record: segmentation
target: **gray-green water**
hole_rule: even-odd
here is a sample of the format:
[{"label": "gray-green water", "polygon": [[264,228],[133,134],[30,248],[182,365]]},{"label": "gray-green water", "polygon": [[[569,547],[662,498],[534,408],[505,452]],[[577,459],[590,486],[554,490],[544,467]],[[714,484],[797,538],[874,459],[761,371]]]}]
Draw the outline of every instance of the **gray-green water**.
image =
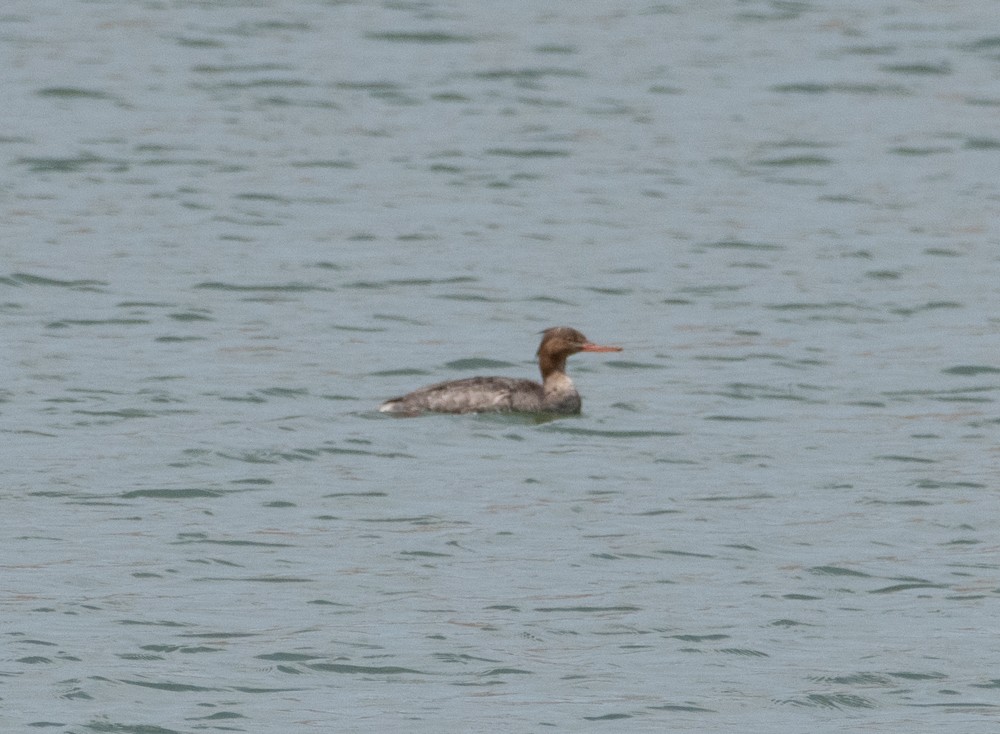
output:
[{"label": "gray-green water", "polygon": [[[1000,237],[1000,44],[994,2],[691,3],[95,2],[8,2],[0,12],[3,90],[0,298],[4,379],[0,393],[3,660],[0,666],[0,719],[6,731],[131,732],[824,731],[994,731],[1000,710],[998,441]],[[514,417],[449,415],[397,421],[374,412],[381,400],[424,383],[481,372],[531,377],[539,330],[566,323],[625,353],[577,356],[569,365],[585,400],[583,416],[541,423]]]}]

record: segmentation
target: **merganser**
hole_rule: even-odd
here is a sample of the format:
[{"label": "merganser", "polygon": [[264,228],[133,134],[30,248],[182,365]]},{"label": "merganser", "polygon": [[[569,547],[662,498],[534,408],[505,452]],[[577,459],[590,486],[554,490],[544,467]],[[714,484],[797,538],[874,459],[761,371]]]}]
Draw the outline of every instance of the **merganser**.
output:
[{"label": "merganser", "polygon": [[380,406],[379,411],[405,416],[415,416],[426,411],[447,413],[508,412],[578,414],[581,408],[580,396],[565,370],[567,357],[580,352],[620,352],[623,348],[615,346],[603,346],[592,343],[580,332],[568,327],[553,327],[544,331],[537,355],[542,378],[542,384],[529,380],[504,377],[474,377],[437,383],[419,389],[406,395],[388,400]]}]

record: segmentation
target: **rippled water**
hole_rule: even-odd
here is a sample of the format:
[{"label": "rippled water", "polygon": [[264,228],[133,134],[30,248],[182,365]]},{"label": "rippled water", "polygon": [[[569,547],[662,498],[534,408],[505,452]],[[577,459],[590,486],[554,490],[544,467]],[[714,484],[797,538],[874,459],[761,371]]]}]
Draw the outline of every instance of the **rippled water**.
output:
[{"label": "rippled water", "polygon": [[[992,731],[1000,709],[1000,655],[993,630],[1000,593],[996,492],[1000,169],[1000,44],[993,3],[767,2],[689,4],[365,2],[69,2],[9,2],[0,12],[5,104],[0,319],[7,343],[1,400],[4,641],[0,717],[11,731],[107,732],[472,731]],[[564,323],[626,352],[575,357],[569,365],[585,400],[581,417],[545,421],[507,416],[385,417],[378,402],[425,383],[482,372],[530,377],[539,330]]]}]

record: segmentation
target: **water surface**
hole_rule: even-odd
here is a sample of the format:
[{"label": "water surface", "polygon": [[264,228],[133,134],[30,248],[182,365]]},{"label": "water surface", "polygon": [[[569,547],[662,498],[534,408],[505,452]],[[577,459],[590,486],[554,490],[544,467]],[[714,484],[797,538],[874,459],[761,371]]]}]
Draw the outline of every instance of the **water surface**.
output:
[{"label": "water surface", "polygon": [[[998,201],[1000,47],[992,3],[898,6],[887,3],[622,4],[283,2],[108,2],[10,3],[0,15],[6,112],[0,317],[7,343],[2,403],[5,660],[0,695],[8,728],[68,732],[509,731],[988,731],[1000,705],[993,627],[1000,586],[996,545]],[[531,377],[539,331],[563,323],[626,352],[575,357],[569,365],[585,400],[582,416],[551,421],[505,416],[383,417],[378,402],[428,382],[479,372]]]}]

